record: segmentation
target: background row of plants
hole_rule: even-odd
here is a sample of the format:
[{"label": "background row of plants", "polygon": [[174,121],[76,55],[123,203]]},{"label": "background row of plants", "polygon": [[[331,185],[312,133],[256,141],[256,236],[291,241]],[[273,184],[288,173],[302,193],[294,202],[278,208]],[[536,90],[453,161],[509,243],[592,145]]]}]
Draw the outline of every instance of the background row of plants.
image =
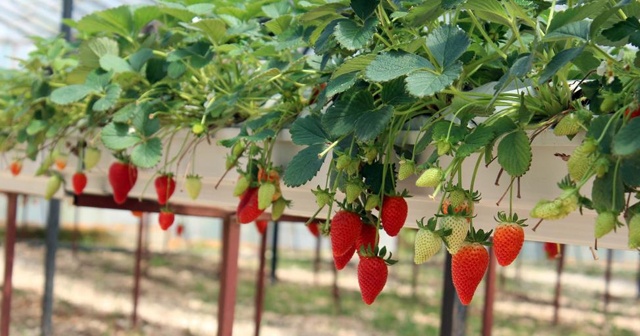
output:
[{"label": "background row of plants", "polygon": [[[640,183],[640,103],[640,53],[640,5],[634,1],[445,0],[259,1],[181,1],[162,1],[150,6],[125,6],[97,12],[69,24],[76,32],[74,41],[34,38],[35,49],[16,71],[2,71],[0,101],[0,144],[5,162],[42,159],[37,174],[49,174],[61,180],[52,164],[71,154],[82,158],[101,147],[135,167],[165,173],[198,175],[188,163],[197,146],[208,146],[217,130],[232,126],[240,128],[237,136],[219,142],[231,150],[226,159],[210,158],[211,162],[241,173],[234,193],[241,198],[237,213],[244,223],[252,221],[270,207],[276,219],[290,203],[280,184],[298,188],[314,178],[325,162],[330,161],[325,184],[314,189],[321,218],[334,218],[323,222],[320,230],[332,236],[337,267],[357,252],[365,258],[392,262],[378,246],[381,230],[394,237],[407,220],[406,195],[397,181],[412,178],[418,186],[430,188],[439,210],[419,226],[431,240],[427,254],[437,253],[443,242],[452,254],[465,245],[486,243],[488,236],[473,229],[474,206],[483,191],[475,189],[476,176],[482,172],[479,165],[499,165],[510,178],[509,189],[528,171],[534,158],[531,143],[546,129],[574,141],[577,148],[567,161],[568,173],[554,199],[540,201],[529,214],[519,214],[520,218],[560,219],[577,210],[595,209],[599,215],[593,232],[597,239],[627,222],[630,248],[640,247],[640,206],[635,197]],[[276,137],[288,129],[295,144],[303,147],[284,168],[272,163]],[[511,190],[508,207],[495,211],[499,223],[524,224],[512,210],[515,199]],[[463,172],[462,162],[475,159],[475,170]],[[425,252],[424,237],[416,245],[416,251]],[[470,184],[463,186],[463,176],[472,176]],[[591,193],[581,192],[585,185],[591,186]],[[78,171],[87,169],[79,159]],[[335,221],[334,213],[347,214]]]}]

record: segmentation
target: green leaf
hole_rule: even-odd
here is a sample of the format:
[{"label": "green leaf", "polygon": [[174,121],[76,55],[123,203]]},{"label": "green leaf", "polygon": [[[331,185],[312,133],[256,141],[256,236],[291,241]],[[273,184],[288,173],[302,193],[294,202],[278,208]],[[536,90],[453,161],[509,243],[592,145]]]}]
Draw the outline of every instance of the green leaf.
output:
[{"label": "green leaf", "polygon": [[327,98],[339,93],[346,91],[354,85],[357,79],[357,72],[350,72],[352,73],[347,73],[330,80],[327,85],[325,89],[325,93]]},{"label": "green leaf", "polygon": [[374,13],[375,9],[379,5],[380,1],[378,0],[351,0],[351,6],[356,15],[363,20],[365,20]]},{"label": "green leaf", "polygon": [[36,119],[29,121],[29,124],[26,129],[26,133],[30,136],[36,135],[38,133],[45,130],[48,124],[46,121],[42,120],[34,120]]},{"label": "green leaf", "polygon": [[204,19],[197,22],[190,24],[194,27],[198,28],[212,43],[217,44],[221,44],[225,42],[227,38],[227,31],[225,22],[219,19]]},{"label": "green leaf", "polygon": [[310,181],[318,172],[322,166],[325,157],[320,158],[319,155],[328,147],[323,144],[315,144],[304,149],[297,153],[288,164],[284,174],[283,180],[285,184],[290,187],[298,187]]},{"label": "green leaf", "polygon": [[101,57],[99,61],[101,68],[107,71],[111,71],[115,73],[134,71],[128,62],[122,58],[116,55],[107,54]]},{"label": "green leaf", "polygon": [[100,58],[105,55],[112,55],[119,56],[119,47],[116,41],[106,37],[98,37],[81,44],[78,50],[78,57],[81,64],[93,69],[100,67]]},{"label": "green leaf", "polygon": [[101,134],[101,139],[104,145],[108,148],[115,151],[122,150],[129,148],[134,146],[141,141],[140,137],[134,133],[130,132],[130,128],[127,124],[121,123],[117,123],[113,122],[108,124],[102,129]]},{"label": "green leaf", "polygon": [[158,118],[149,119],[152,112],[152,107],[147,103],[142,103],[138,104],[132,114],[132,125],[139,133],[144,135],[145,137],[149,137],[156,133],[160,128],[160,122]]},{"label": "green leaf", "polygon": [[[587,132],[587,137],[595,139],[601,139],[598,144],[598,150],[603,154],[612,154],[614,137],[617,131],[621,124],[621,120],[617,119],[610,122],[612,115],[601,115],[591,121],[591,123]],[[602,133],[606,130],[605,134]]]},{"label": "green leaf", "polygon": [[89,94],[95,91],[89,87],[85,85],[79,84],[73,84],[75,85],[64,86],[54,90],[51,94],[50,98],[53,103],[61,105],[65,105],[73,103],[81,100],[85,98]]},{"label": "green leaf", "polygon": [[480,18],[485,20],[489,22],[493,22],[507,26],[511,26],[511,21],[510,16],[502,4],[498,1],[474,0],[470,0],[465,3],[464,8],[472,12]]},{"label": "green leaf", "polygon": [[148,48],[142,48],[133,54],[128,58],[129,63],[135,72],[136,71],[140,71],[146,62],[152,57],[153,57],[153,50],[152,50]]},{"label": "green leaf", "polygon": [[334,34],[340,45],[349,50],[357,50],[366,47],[372,39],[376,30],[376,26],[378,25],[378,20],[374,17],[370,17],[365,21],[363,27],[354,21],[345,19],[338,22],[335,28]]},{"label": "green leaf", "polygon": [[445,25],[440,27],[427,36],[426,43],[427,47],[435,59],[442,68],[447,68],[455,63],[458,59],[467,49],[470,44],[470,40],[464,31],[454,26],[449,25]]},{"label": "green leaf", "polygon": [[331,78],[336,78],[344,74],[354,72],[358,72],[363,70],[376,58],[376,54],[367,54],[363,55],[348,59],[343,63],[332,73]]},{"label": "green leaf", "polygon": [[630,17],[625,20],[618,22],[608,29],[602,31],[602,35],[608,39],[615,42],[620,41],[626,39],[636,47],[640,47],[640,21],[635,17]]},{"label": "green leaf", "polygon": [[[498,93],[505,89],[514,79],[519,78],[523,78],[531,71],[533,59],[532,54],[523,54],[517,59],[506,73],[502,76],[498,82],[495,87],[496,93]],[[497,98],[497,94],[494,98]]]},{"label": "green leaf", "polygon": [[634,118],[629,121],[626,125],[624,125],[614,137],[613,140],[613,154],[620,156],[628,156],[636,154],[640,151],[640,118]]},{"label": "green leaf", "polygon": [[366,78],[374,82],[385,82],[408,74],[414,71],[424,69],[434,70],[433,65],[426,59],[420,56],[402,51],[392,51],[379,54],[367,67],[365,73]]},{"label": "green leaf", "polygon": [[563,50],[554,56],[539,76],[538,83],[543,83],[547,81],[552,77],[563,67],[576,58],[581,55],[584,50],[585,46],[581,46]]},{"label": "green leaf", "polygon": [[167,68],[167,73],[168,77],[173,79],[177,79],[183,75],[186,71],[187,70],[187,66],[181,61],[173,61],[175,62],[170,62]]},{"label": "green leaf", "polygon": [[373,110],[365,111],[362,114],[357,120],[355,124],[355,135],[358,140],[365,142],[370,141],[376,138],[386,127],[389,123],[393,115],[393,107],[387,105],[383,105]]},{"label": "green leaf", "polygon": [[397,106],[414,102],[416,99],[408,94],[405,88],[404,80],[402,78],[398,78],[384,83],[380,95],[381,99],[385,104]]},{"label": "green leaf", "polygon": [[456,157],[464,158],[481,149],[488,144],[494,139],[494,134],[490,128],[483,124],[482,124],[477,127],[470,133],[466,136],[463,142],[459,147],[456,153]]},{"label": "green leaf", "polygon": [[625,185],[630,186],[628,187],[636,188],[640,186],[640,174],[637,172],[640,172],[640,155],[638,154],[632,156],[623,158],[620,167],[620,171],[621,177]]},{"label": "green leaf", "polygon": [[105,96],[96,101],[93,106],[93,111],[105,111],[115,106],[119,98],[122,91],[121,87],[116,84],[110,84],[105,88],[106,92]]},{"label": "green leaf", "polygon": [[528,137],[522,129],[508,134],[501,140],[498,146],[498,161],[507,173],[514,177],[518,177],[524,175],[528,170],[531,164],[532,158],[532,152]]},{"label": "green leaf", "polygon": [[404,21],[411,27],[418,27],[422,28],[427,22],[431,22],[439,17],[444,13],[444,9],[440,5],[440,1],[426,1],[421,4],[411,8],[409,13],[404,17]]},{"label": "green leaf", "polygon": [[590,27],[590,21],[579,21],[577,22],[573,22],[563,26],[547,34],[543,39],[543,41],[551,41],[566,40],[569,38],[578,38],[582,40],[587,41],[589,37]]},{"label": "green leaf", "polygon": [[416,71],[407,76],[405,80],[407,84],[407,90],[413,95],[420,98],[430,96],[441,91],[450,85],[459,77],[462,72],[462,64],[459,62],[453,64],[445,69],[442,74],[431,71],[421,71],[423,70]]},{"label": "green leaf", "polygon": [[291,126],[290,131],[293,143],[297,145],[312,145],[326,143],[329,137],[322,127],[320,118],[316,116],[309,116],[302,118],[298,118]]},{"label": "green leaf", "polygon": [[114,33],[123,36],[132,36],[134,24],[132,14],[129,6],[120,6],[118,7],[96,12],[85,16],[77,22],[77,29],[82,32],[88,34],[102,33],[103,34]]},{"label": "green leaf", "polygon": [[128,123],[129,121],[132,117],[136,110],[138,106],[136,103],[129,103],[120,109],[115,113],[114,114],[112,118],[113,121],[119,123]]},{"label": "green leaf", "polygon": [[575,6],[562,11],[556,12],[548,28],[547,34],[558,30],[562,28],[593,16],[606,8],[607,0],[597,0],[588,4],[579,6]]},{"label": "green leaf", "polygon": [[433,134],[432,136],[434,140],[448,139],[448,141],[455,144],[459,142],[466,136],[468,132],[466,128],[450,121],[444,120],[436,122],[433,126]]},{"label": "green leaf", "polygon": [[143,168],[151,168],[155,166],[161,160],[162,156],[162,142],[159,138],[155,137],[154,138],[150,138],[134,147],[131,153],[131,160],[134,165]]},{"label": "green leaf", "polygon": [[526,105],[525,97],[525,93],[521,91],[520,97],[520,101],[518,109],[517,120],[520,125],[528,125],[529,123],[532,119],[534,115],[534,112],[528,109]]},{"label": "green leaf", "polygon": [[277,35],[283,34],[291,25],[292,21],[292,17],[289,15],[285,15],[287,16],[283,16],[276,18],[278,19],[273,19],[269,21],[264,24],[267,29],[274,34]]},{"label": "green leaf", "polygon": [[623,210],[625,198],[623,181],[619,173],[617,175],[613,168],[601,178],[596,178],[593,183],[592,192],[592,199],[594,208],[600,212],[610,210],[618,213]]},{"label": "green leaf", "polygon": [[442,8],[447,9],[453,9],[459,5],[465,2],[467,0],[442,0],[442,5],[441,3]]}]

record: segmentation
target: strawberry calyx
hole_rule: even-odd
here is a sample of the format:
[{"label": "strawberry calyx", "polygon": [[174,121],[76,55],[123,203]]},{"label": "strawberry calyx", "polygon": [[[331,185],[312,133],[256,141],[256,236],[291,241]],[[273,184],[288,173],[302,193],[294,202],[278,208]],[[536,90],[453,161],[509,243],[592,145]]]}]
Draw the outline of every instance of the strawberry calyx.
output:
[{"label": "strawberry calyx", "polygon": [[528,219],[519,219],[517,214],[513,213],[512,215],[508,215],[503,211],[499,211],[494,219],[499,223],[507,223],[519,225],[519,226],[524,227],[529,226],[524,222]]},{"label": "strawberry calyx", "polygon": [[424,223],[425,216],[419,220],[416,221],[417,223],[418,228],[432,232],[438,236],[442,238],[448,236],[452,234],[452,230],[443,228],[437,229],[437,219],[434,217],[428,219],[427,224]]},{"label": "strawberry calyx", "polygon": [[[385,261],[386,265],[392,265],[398,262],[398,260],[392,259],[392,254],[393,253],[387,251],[386,246],[380,248],[377,246],[372,249],[371,246],[365,247],[361,245],[359,253],[362,258],[372,257],[373,258],[380,258]],[[389,253],[387,257],[387,252]]]},{"label": "strawberry calyx", "polygon": [[465,241],[471,243],[478,243],[485,246],[491,246],[492,244],[489,240],[493,231],[493,230],[486,232],[485,231],[481,229],[477,230],[471,225]]}]

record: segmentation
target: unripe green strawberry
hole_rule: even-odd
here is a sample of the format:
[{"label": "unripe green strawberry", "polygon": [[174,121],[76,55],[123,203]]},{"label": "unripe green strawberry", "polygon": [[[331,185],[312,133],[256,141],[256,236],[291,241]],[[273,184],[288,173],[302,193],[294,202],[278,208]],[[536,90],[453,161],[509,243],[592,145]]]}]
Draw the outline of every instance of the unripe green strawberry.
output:
[{"label": "unripe green strawberry", "polygon": [[437,152],[438,156],[442,156],[448,154],[451,148],[451,145],[448,140],[444,139],[443,140],[439,140],[436,144]]},{"label": "unripe green strawberry", "polygon": [[610,112],[614,109],[616,105],[616,101],[615,97],[611,95],[606,95],[600,105],[600,111],[603,113]]},{"label": "unripe green strawberry", "polygon": [[465,239],[469,230],[470,225],[466,218],[461,216],[456,216],[448,215],[440,218],[440,225],[442,229],[447,230],[451,230],[451,234],[443,238],[446,244],[448,250],[452,255],[457,253]]},{"label": "unripe green strawberry", "polygon": [[539,218],[547,220],[563,218],[562,214],[561,207],[557,206],[553,201],[545,200],[540,200],[534,207],[530,212],[530,216],[534,218]]},{"label": "unripe green strawberry", "polygon": [[237,157],[228,155],[226,157],[225,165],[225,169],[229,170],[235,165],[237,161]]},{"label": "unripe green strawberry", "polygon": [[573,181],[579,181],[583,179],[587,173],[591,165],[594,163],[596,156],[593,154],[598,147],[590,140],[587,140],[577,147],[571,155],[567,163],[568,171],[570,176]]},{"label": "unripe green strawberry", "polygon": [[357,200],[360,195],[362,192],[362,188],[359,183],[351,182],[346,185],[345,189],[346,199],[347,203],[350,204]]},{"label": "unripe green strawberry", "polygon": [[241,196],[248,188],[250,184],[249,180],[245,175],[241,175],[238,179],[235,186],[233,194],[235,196]]},{"label": "unripe green strawberry", "polygon": [[263,210],[270,206],[273,201],[273,197],[276,192],[276,186],[272,183],[267,182],[260,185],[258,192],[258,209]]},{"label": "unripe green strawberry", "polygon": [[316,202],[319,208],[321,208],[331,203],[332,199],[331,194],[325,189],[321,189],[318,185],[318,189],[312,191],[316,198]]},{"label": "unripe green strawberry", "polygon": [[283,198],[281,197],[276,200],[276,201],[272,203],[272,220],[276,221],[281,217],[283,213],[286,208],[288,202]]},{"label": "unripe green strawberry", "polygon": [[350,175],[357,175],[360,170],[360,163],[361,163],[360,159],[356,158],[352,158],[347,168],[346,169],[347,174]]},{"label": "unripe green strawberry", "polygon": [[241,141],[237,141],[234,145],[232,149],[232,155],[235,157],[239,157],[242,153],[244,151],[245,147],[244,143]]},{"label": "unripe green strawberry", "polygon": [[578,117],[573,113],[569,113],[558,122],[553,131],[556,136],[563,136],[574,135],[578,133],[581,129],[581,123]]},{"label": "unripe green strawberry", "polygon": [[596,174],[597,177],[602,178],[609,170],[610,163],[611,163],[609,159],[605,157],[600,157],[602,158],[597,159],[594,167]]},{"label": "unripe green strawberry", "polygon": [[197,175],[187,175],[185,183],[185,188],[188,194],[192,200],[193,200],[197,199],[201,191],[202,187],[201,177]]},{"label": "unripe green strawberry", "polygon": [[347,169],[351,163],[351,157],[343,154],[338,157],[336,161],[336,168],[338,171],[342,171]]},{"label": "unripe green strawberry", "polygon": [[85,170],[89,170],[96,166],[99,162],[101,157],[101,152],[98,148],[94,147],[88,147],[86,148],[85,148],[83,161]]},{"label": "unripe green strawberry", "polygon": [[379,195],[375,194],[373,194],[368,196],[365,205],[365,209],[366,211],[370,211],[379,206],[380,202],[380,198]]},{"label": "unripe green strawberry", "polygon": [[62,180],[61,176],[57,174],[54,174],[48,179],[45,190],[44,197],[46,200],[50,200],[53,196],[59,189],[61,185],[62,181]]},{"label": "unripe green strawberry", "polygon": [[640,248],[640,214],[636,214],[631,217],[628,223],[629,230],[628,243],[629,248],[636,249]]},{"label": "unripe green strawberry", "polygon": [[414,161],[410,160],[403,160],[400,164],[398,171],[398,180],[402,181],[408,178],[414,174],[415,172],[415,165]]},{"label": "unripe green strawberry", "polygon": [[378,151],[376,147],[369,147],[365,149],[364,156],[365,160],[367,163],[371,163],[374,162],[378,154]]},{"label": "unripe green strawberry", "polygon": [[438,167],[433,167],[424,171],[416,181],[416,186],[421,187],[430,187],[435,188],[440,184],[444,177],[444,173],[442,169]]},{"label": "unripe green strawberry", "polygon": [[601,238],[605,235],[612,231],[616,226],[617,220],[616,215],[611,212],[608,211],[604,212],[598,213],[594,230],[594,234],[597,239]]},{"label": "unripe green strawberry", "polygon": [[421,264],[427,261],[440,251],[443,242],[441,237],[433,231],[429,230],[425,228],[420,228],[417,233],[415,238],[414,245],[414,264]]},{"label": "unripe green strawberry", "polygon": [[199,135],[203,133],[204,131],[204,125],[200,124],[201,123],[197,123],[192,125],[192,131],[195,135]]}]

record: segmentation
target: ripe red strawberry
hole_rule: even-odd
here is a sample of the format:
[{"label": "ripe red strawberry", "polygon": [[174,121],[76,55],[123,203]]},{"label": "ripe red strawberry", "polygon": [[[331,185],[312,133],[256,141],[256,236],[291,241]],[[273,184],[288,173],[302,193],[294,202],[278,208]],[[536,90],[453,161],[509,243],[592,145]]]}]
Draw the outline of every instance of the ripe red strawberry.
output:
[{"label": "ripe red strawberry", "polygon": [[367,224],[363,224],[362,228],[355,245],[357,253],[362,257],[361,249],[374,251],[377,246],[377,229],[375,225]]},{"label": "ripe red strawberry", "polygon": [[176,183],[173,175],[169,173],[170,174],[162,174],[155,179],[154,183],[158,199],[158,203],[161,205],[165,205],[174,192],[175,191]]},{"label": "ripe red strawberry", "polygon": [[624,111],[625,117],[627,117],[630,119],[636,118],[636,117],[640,116],[640,107],[632,111],[628,108]]},{"label": "ripe red strawberry", "polygon": [[86,175],[82,172],[76,172],[72,177],[72,184],[74,191],[75,194],[78,195],[82,194],[83,191],[87,184],[87,179]]},{"label": "ripe red strawberry", "polygon": [[557,243],[548,242],[544,242],[544,249],[547,255],[548,260],[549,259],[553,259],[557,257],[559,253],[559,247]]},{"label": "ripe red strawberry", "polygon": [[170,210],[166,209],[162,209],[159,215],[159,224],[162,230],[165,231],[174,223],[175,218],[175,214]]},{"label": "ripe red strawberry", "polygon": [[487,269],[489,262],[489,255],[485,247],[481,244],[477,242],[473,243],[466,241],[457,253],[452,256],[452,278],[454,286],[463,305],[468,305],[472,299],[476,289],[483,277]]},{"label": "ripe red strawberry", "polygon": [[442,213],[447,215],[450,207],[452,208],[453,214],[473,214],[474,202],[477,200],[478,196],[473,195],[469,195],[467,191],[458,186],[454,186],[449,192],[447,196],[444,200],[442,206]]},{"label": "ripe red strawberry", "polygon": [[237,216],[239,223],[246,224],[251,222],[258,218],[264,211],[258,208],[258,186],[253,188],[248,188],[245,192],[241,197],[240,201],[237,208]]},{"label": "ripe red strawberry", "polygon": [[262,220],[257,220],[259,221],[255,221],[257,231],[261,234],[264,235],[266,231],[268,225],[268,221]]},{"label": "ripe red strawberry", "polygon": [[512,216],[508,216],[503,212],[499,212],[497,218],[499,222],[495,229],[493,239],[494,253],[499,265],[504,266],[510,265],[517,257],[524,243],[524,233],[523,226],[524,220],[519,220],[516,214]]},{"label": "ripe red strawberry", "polygon": [[13,176],[16,176],[20,174],[22,167],[22,162],[18,160],[12,161],[9,167],[11,172]]},{"label": "ripe red strawberry", "polygon": [[378,256],[365,256],[360,259],[357,271],[358,281],[363,301],[368,305],[371,305],[375,300],[386,284],[388,273],[388,269],[384,259]]},{"label": "ripe red strawberry", "polygon": [[319,223],[317,222],[312,222],[307,225],[307,227],[308,229],[314,237],[318,237],[320,233],[319,232]]},{"label": "ripe red strawberry", "polygon": [[183,224],[179,224],[176,229],[176,232],[177,236],[181,237],[183,234],[184,230],[184,226]]},{"label": "ripe red strawberry", "polygon": [[137,167],[131,164],[118,161],[113,163],[110,167],[108,176],[111,187],[112,185],[114,199],[117,204],[123,204],[127,199],[129,193],[137,181]]},{"label": "ripe red strawberry", "polygon": [[339,256],[333,255],[334,263],[335,266],[337,270],[343,270],[352,258],[356,251],[355,246],[352,246],[352,247],[348,252],[344,254]]},{"label": "ripe red strawberry", "polygon": [[341,256],[353,249],[357,239],[360,234],[363,223],[359,215],[356,213],[344,210],[341,210],[336,213],[333,218],[331,224],[331,232],[330,230],[333,255],[337,256]]},{"label": "ripe red strawberry", "polygon": [[401,196],[385,196],[383,199],[381,213],[381,222],[386,233],[390,236],[396,236],[404,225],[408,212],[408,207],[405,199]]}]

